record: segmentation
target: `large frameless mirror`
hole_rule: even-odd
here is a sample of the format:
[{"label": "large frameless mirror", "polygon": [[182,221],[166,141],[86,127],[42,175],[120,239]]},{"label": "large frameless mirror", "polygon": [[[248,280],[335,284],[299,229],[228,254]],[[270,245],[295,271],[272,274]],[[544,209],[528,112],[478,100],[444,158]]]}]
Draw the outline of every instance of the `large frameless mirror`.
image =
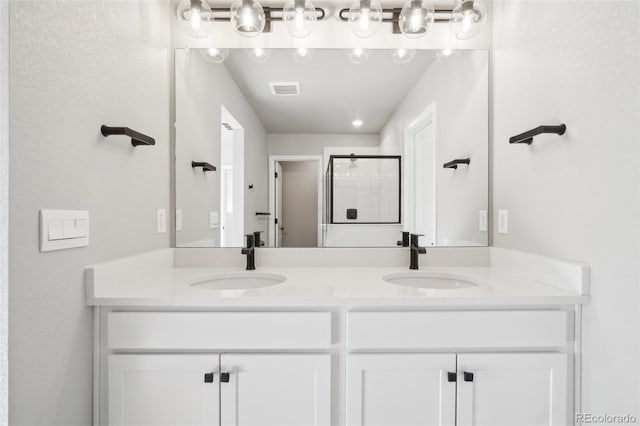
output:
[{"label": "large frameless mirror", "polygon": [[176,247],[238,247],[244,245],[244,236],[258,231],[265,247],[395,247],[403,230],[423,235],[419,243],[428,246],[486,246],[488,242],[488,51],[477,50],[466,51],[327,49],[177,49],[175,53],[175,153]]}]

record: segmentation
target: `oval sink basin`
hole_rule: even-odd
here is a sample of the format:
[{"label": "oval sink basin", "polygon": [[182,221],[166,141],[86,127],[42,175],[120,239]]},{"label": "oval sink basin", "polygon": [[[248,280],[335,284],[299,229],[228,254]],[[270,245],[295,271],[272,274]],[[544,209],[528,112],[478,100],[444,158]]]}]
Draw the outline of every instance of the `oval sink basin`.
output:
[{"label": "oval sink basin", "polygon": [[387,275],[382,279],[390,283],[414,288],[435,289],[441,290],[446,289],[457,289],[473,287],[479,285],[464,277],[451,274],[444,273],[416,272],[410,273],[399,273]]},{"label": "oval sink basin", "polygon": [[205,289],[218,290],[233,290],[252,289],[271,286],[279,284],[285,281],[287,277],[277,274],[243,272],[236,273],[226,273],[203,276],[195,279],[188,284],[191,286]]}]

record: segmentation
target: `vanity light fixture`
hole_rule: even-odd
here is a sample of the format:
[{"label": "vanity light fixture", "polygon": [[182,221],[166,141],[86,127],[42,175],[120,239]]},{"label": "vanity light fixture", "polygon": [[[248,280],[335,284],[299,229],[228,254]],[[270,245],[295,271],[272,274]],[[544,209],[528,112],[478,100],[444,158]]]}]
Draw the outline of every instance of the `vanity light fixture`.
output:
[{"label": "vanity light fixture", "polygon": [[282,18],[287,26],[290,35],[297,38],[303,38],[310,35],[316,23],[317,19],[316,8],[310,0],[288,0],[283,7]]},{"label": "vanity light fixture", "polygon": [[450,25],[451,31],[456,39],[465,40],[475,37],[481,30],[486,20],[487,12],[487,8],[481,0],[460,0],[451,13]]},{"label": "vanity light fixture", "polygon": [[368,38],[373,36],[377,32],[378,28],[383,20],[383,10],[380,4],[375,0],[356,0],[348,10],[347,20],[356,36],[362,38]]},{"label": "vanity light fixture", "polygon": [[408,38],[419,38],[426,34],[431,27],[435,20],[435,12],[432,6],[425,0],[409,0],[401,10],[398,24],[402,33]]},{"label": "vanity light fixture", "polygon": [[229,53],[229,49],[222,49],[213,47],[211,48],[203,49],[199,49],[202,56],[205,60],[209,62],[218,64],[224,62]]},{"label": "vanity light fixture", "polygon": [[209,36],[214,21],[212,9],[209,6],[204,0],[183,0],[178,4],[177,13],[178,23],[186,33],[195,38],[205,38]]},{"label": "vanity light fixture", "polygon": [[314,7],[310,0],[288,0],[283,8],[263,6],[256,0],[238,0],[228,7],[210,7],[205,0],[182,0],[177,9],[177,15],[179,24],[187,34],[197,38],[205,38],[209,36],[214,21],[223,22],[230,22],[235,31],[246,37],[254,37],[264,32],[271,32],[271,21],[285,21],[291,34],[295,37],[305,37],[310,34],[316,21],[324,19],[326,14],[324,9]]},{"label": "vanity light fixture", "polygon": [[312,54],[311,54],[310,50],[304,47],[300,47],[300,48],[295,49],[292,55],[293,58],[295,62],[302,63],[307,63],[311,62],[312,58]]},{"label": "vanity light fixture", "polygon": [[392,34],[403,34],[409,38],[416,38],[426,35],[433,23],[447,23],[452,25],[451,29],[460,27],[460,37],[470,38],[477,35],[487,16],[486,8],[480,0],[458,0],[461,13],[454,15],[454,9],[434,9],[429,2],[431,0],[410,0],[401,8],[384,8],[378,9],[379,4],[372,0],[358,0],[348,9],[341,9],[337,15],[342,21],[349,22],[355,35],[362,38],[370,37],[374,35],[381,22],[392,24]]},{"label": "vanity light fixture", "polygon": [[248,57],[252,62],[257,63],[264,63],[268,60],[271,55],[271,51],[260,47],[249,49],[246,50]]},{"label": "vanity light fixture", "polygon": [[402,64],[410,62],[414,58],[416,51],[412,49],[399,48],[392,52],[392,59],[394,63]]},{"label": "vanity light fixture", "polygon": [[349,61],[354,64],[361,64],[366,63],[369,57],[369,51],[361,48],[354,48],[349,54]]}]

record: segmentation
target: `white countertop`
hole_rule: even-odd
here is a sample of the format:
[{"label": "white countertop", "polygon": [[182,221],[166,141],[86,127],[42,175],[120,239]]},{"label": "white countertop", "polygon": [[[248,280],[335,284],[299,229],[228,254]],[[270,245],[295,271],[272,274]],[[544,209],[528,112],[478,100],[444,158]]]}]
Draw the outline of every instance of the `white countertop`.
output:
[{"label": "white countertop", "polygon": [[[243,267],[235,266],[174,267],[173,255],[161,250],[152,255],[144,255],[87,267],[87,305],[107,306],[182,307],[188,308],[199,307],[264,307],[330,307],[334,306],[365,307],[403,306],[407,307],[450,306],[464,307],[483,306],[536,306],[586,304],[590,296],[556,287],[550,281],[554,280],[521,268],[491,265],[483,266],[443,267],[435,266],[421,267],[420,271],[410,271],[407,267],[393,266],[376,267],[372,266],[316,266],[310,267],[288,266],[259,266],[255,273],[267,273],[283,275],[287,278],[283,283],[267,287],[237,290],[213,290],[189,285],[200,277],[215,274],[245,272]],[[381,277],[395,273],[430,273],[456,274],[478,285],[473,287],[441,290],[414,288],[388,283]]]}]

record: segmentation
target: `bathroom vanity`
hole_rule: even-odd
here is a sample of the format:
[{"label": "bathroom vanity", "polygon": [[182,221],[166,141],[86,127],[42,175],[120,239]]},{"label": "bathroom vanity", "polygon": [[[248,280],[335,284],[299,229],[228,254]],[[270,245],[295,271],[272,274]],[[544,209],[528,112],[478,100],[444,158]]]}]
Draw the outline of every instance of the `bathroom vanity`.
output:
[{"label": "bathroom vanity", "polygon": [[257,271],[247,272],[239,252],[221,249],[166,249],[87,268],[87,301],[95,310],[95,425],[351,425],[570,425],[579,391],[581,305],[588,302],[588,270],[587,266],[493,248],[433,249],[417,271],[408,271],[406,249],[258,249]]}]

